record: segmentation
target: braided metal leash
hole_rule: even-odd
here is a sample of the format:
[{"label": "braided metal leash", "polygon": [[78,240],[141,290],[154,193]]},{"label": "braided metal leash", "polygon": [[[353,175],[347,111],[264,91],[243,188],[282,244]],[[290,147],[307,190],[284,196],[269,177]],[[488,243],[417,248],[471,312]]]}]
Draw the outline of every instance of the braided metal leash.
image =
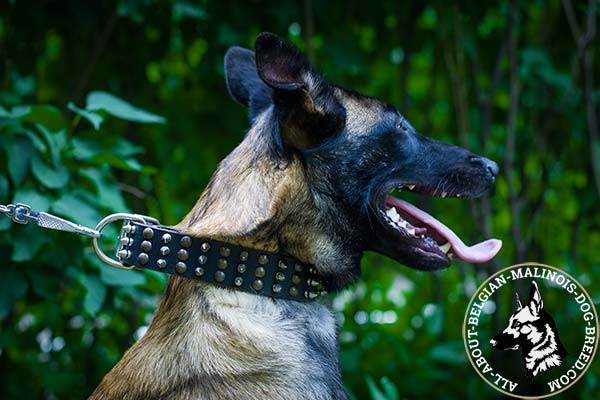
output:
[{"label": "braided metal leash", "polygon": [[130,269],[133,267],[125,266],[119,261],[107,256],[99,246],[99,239],[102,238],[102,230],[110,223],[121,220],[129,220],[158,225],[159,221],[154,218],[137,214],[121,213],[113,214],[106,217],[99,222],[95,228],[90,228],[42,211],[32,211],[31,206],[21,203],[16,204],[0,205],[0,213],[12,219],[13,222],[21,224],[35,223],[39,227],[79,234],[93,238],[93,247],[98,257],[104,262],[111,266],[122,269]]}]

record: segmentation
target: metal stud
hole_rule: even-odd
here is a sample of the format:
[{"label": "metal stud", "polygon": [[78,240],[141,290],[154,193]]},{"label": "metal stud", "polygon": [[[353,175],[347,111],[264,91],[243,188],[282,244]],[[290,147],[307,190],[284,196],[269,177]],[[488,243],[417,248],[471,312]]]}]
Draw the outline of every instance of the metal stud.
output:
[{"label": "metal stud", "polygon": [[228,264],[227,260],[220,258],[217,263],[217,266],[218,268],[223,270],[227,268]]},{"label": "metal stud", "polygon": [[315,274],[317,273],[316,269],[315,269],[311,267],[310,269],[309,267],[309,273],[311,274]]},{"label": "metal stud", "polygon": [[243,278],[241,277],[236,277],[234,280],[234,284],[237,286],[241,286],[243,283]]},{"label": "metal stud", "polygon": [[310,291],[306,291],[304,295],[306,299],[313,299],[319,296],[318,295],[318,294],[314,292]]},{"label": "metal stud", "polygon": [[160,251],[161,255],[165,256],[169,254],[170,252],[170,251],[169,247],[165,246],[161,247]]},{"label": "metal stud", "polygon": [[274,293],[278,293],[281,292],[282,288],[283,287],[279,284],[274,284],[272,288],[272,289]]},{"label": "metal stud", "polygon": [[119,240],[119,244],[124,247],[128,247],[132,245],[133,239],[126,237],[121,237]]},{"label": "metal stud", "polygon": [[222,271],[217,271],[214,277],[215,281],[219,282],[223,282],[225,280],[226,276],[224,272]]},{"label": "metal stud", "polygon": [[129,259],[131,256],[131,252],[127,250],[121,250],[117,252],[117,257],[122,260],[125,259]]},{"label": "metal stud", "polygon": [[183,261],[186,261],[189,257],[189,255],[187,251],[183,249],[180,249],[177,253],[178,258]]},{"label": "metal stud", "polygon": [[268,256],[263,254],[258,257],[258,260],[259,264],[264,265],[266,265],[269,261]]},{"label": "metal stud", "polygon": [[296,263],[294,267],[294,270],[297,272],[302,272],[303,268],[302,264]]},{"label": "metal stud", "polygon": [[255,275],[258,277],[264,277],[266,273],[265,269],[262,267],[258,267],[257,269],[256,267]]},{"label": "metal stud", "polygon": [[210,245],[208,242],[205,242],[201,244],[201,250],[206,253],[207,252],[209,251],[211,246]]},{"label": "metal stud", "polygon": [[283,260],[279,260],[278,265],[279,268],[284,269],[284,270],[288,268],[288,267],[285,261]]},{"label": "metal stud", "polygon": [[166,244],[170,243],[172,239],[172,236],[169,234],[167,233],[162,236],[162,241]]},{"label": "metal stud", "polygon": [[146,240],[141,243],[140,248],[142,251],[147,252],[151,251],[152,247],[152,245],[150,241]]},{"label": "metal stud", "polygon": [[206,264],[206,263],[208,260],[206,256],[204,255],[200,255],[198,258],[198,263],[202,265]]},{"label": "metal stud", "polygon": [[277,271],[276,276],[275,276],[278,281],[282,281],[285,280],[285,274],[282,272],[278,272]]},{"label": "metal stud", "polygon": [[230,248],[226,247],[221,247],[219,251],[221,256],[226,257],[228,257],[229,256],[231,251]]},{"label": "metal stud", "polygon": [[128,223],[129,224],[124,225],[123,227],[123,231],[129,234],[130,233],[132,233],[132,228],[134,228],[133,225],[132,225]]},{"label": "metal stud", "polygon": [[264,283],[259,279],[255,279],[252,284],[252,288],[258,291],[264,288]]},{"label": "metal stud", "polygon": [[199,277],[203,276],[205,273],[204,268],[200,267],[196,267],[194,271],[195,275]]},{"label": "metal stud", "polygon": [[320,284],[320,282],[316,280],[312,279],[308,279],[307,281],[308,285],[313,286],[319,286]]},{"label": "metal stud", "polygon": [[237,270],[239,273],[244,273],[246,270],[246,265],[242,263],[237,265]]},{"label": "metal stud", "polygon": [[295,284],[300,284],[301,282],[301,278],[297,275],[293,275],[292,278],[292,282]]},{"label": "metal stud", "polygon": [[249,253],[247,251],[243,251],[241,253],[240,251],[240,256],[238,257],[241,259],[239,260],[244,262],[248,260]]},{"label": "metal stud", "polygon": [[143,235],[144,239],[148,239],[148,240],[153,238],[154,234],[154,230],[148,227],[143,230]]},{"label": "metal stud", "polygon": [[177,272],[181,274],[185,273],[187,269],[187,265],[185,263],[181,262],[177,262],[175,268]]},{"label": "metal stud", "polygon": [[159,261],[158,259],[156,263],[158,267],[158,268],[162,269],[166,268],[167,263],[166,262],[164,259],[159,259]]},{"label": "metal stud", "polygon": [[180,241],[180,245],[185,248],[187,248],[191,247],[192,241],[190,237],[188,236],[183,236]]},{"label": "metal stud", "polygon": [[138,256],[138,262],[143,265],[147,264],[149,260],[149,258],[148,254],[144,253],[140,253]]},{"label": "metal stud", "polygon": [[297,296],[299,293],[298,289],[296,287],[292,286],[289,290],[289,294],[292,296]]}]

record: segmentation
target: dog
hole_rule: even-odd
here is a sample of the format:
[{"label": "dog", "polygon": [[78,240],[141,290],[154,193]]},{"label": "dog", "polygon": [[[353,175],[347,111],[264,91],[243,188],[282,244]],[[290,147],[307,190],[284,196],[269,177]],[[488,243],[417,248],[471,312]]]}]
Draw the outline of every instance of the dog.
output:
[{"label": "dog", "polygon": [[553,319],[544,308],[543,300],[536,282],[532,280],[527,307],[522,305],[517,291],[515,292],[516,302],[516,309],[510,317],[506,328],[489,341],[491,345],[501,351],[522,349],[523,363],[528,377],[532,378],[543,372],[562,365],[568,353],[561,342],[557,328]]},{"label": "dog", "polygon": [[[256,39],[254,52],[240,47],[229,48],[224,61],[227,88],[233,99],[248,108],[250,127],[242,142],[220,163],[204,192],[188,215],[173,229],[194,237],[206,237],[263,251],[286,254],[313,266],[325,280],[328,293],[348,287],[360,277],[360,259],[365,250],[377,251],[407,266],[422,270],[437,270],[449,267],[452,257],[472,262],[484,262],[496,255],[500,241],[493,239],[468,248],[448,227],[420,209],[387,193],[395,189],[442,197],[477,197],[493,184],[499,168],[494,162],[459,147],[433,140],[418,133],[392,105],[324,81],[294,45],[271,33],[262,33]],[[144,336],[128,350],[91,395],[90,399],[348,399],[340,375],[335,317],[325,304],[269,298],[181,277],[171,277],[153,320]]]}]

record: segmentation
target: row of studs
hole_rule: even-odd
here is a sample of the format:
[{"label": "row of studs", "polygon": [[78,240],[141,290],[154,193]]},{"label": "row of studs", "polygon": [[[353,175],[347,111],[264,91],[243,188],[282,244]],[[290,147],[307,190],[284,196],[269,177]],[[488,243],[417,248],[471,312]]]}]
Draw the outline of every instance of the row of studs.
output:
[{"label": "row of studs", "polygon": [[[146,265],[149,260],[148,252],[152,250],[152,245],[150,241],[154,236],[154,231],[148,227],[143,232],[144,241],[139,245],[142,252],[138,256],[138,260],[142,265]],[[185,262],[189,257],[189,253],[183,248],[178,251],[177,256],[180,261],[176,263],[175,269],[177,273],[182,274],[187,271],[187,266]],[[220,271],[215,272],[215,281],[222,282],[227,278],[224,271],[228,265],[227,259],[221,258],[217,261],[217,265]],[[190,248],[192,243],[190,236],[183,236],[180,241],[180,245],[185,248]],[[261,279],[255,279],[251,285],[255,290],[259,291],[264,288],[264,284]],[[317,293],[311,290],[307,290],[304,294],[306,298],[312,299],[325,292]],[[230,249],[224,246],[219,249],[219,252],[222,257],[228,257],[230,254]],[[266,272],[263,267],[257,267],[255,273],[256,277],[260,278],[265,276]],[[260,265],[265,265],[269,262],[268,256],[263,254],[259,256],[258,261]],[[163,243],[168,245],[172,240],[172,236],[166,232],[161,238]],[[307,282],[309,286],[316,287],[322,283],[309,277]],[[160,250],[161,255],[166,256],[171,252],[169,246],[162,246]],[[125,246],[130,246],[132,243],[132,238],[124,237],[120,243]],[[194,272],[196,276],[200,277],[204,275],[205,271],[202,267],[197,267]],[[289,290],[289,294],[296,297],[299,293],[298,287],[292,286]],[[207,241],[201,244],[201,250],[206,253],[210,250],[210,245]],[[129,224],[124,227],[125,232],[133,234],[136,227]],[[166,260],[158,259],[156,265],[161,269],[166,268]],[[273,293],[279,293],[282,289],[281,284],[277,283],[272,286]],[[234,278],[234,284],[239,287],[243,284],[243,278],[239,276]],[[296,285],[301,284],[301,278],[295,274],[292,277],[292,283]],[[284,272],[278,271],[275,278],[279,281],[285,280]],[[118,253],[125,258],[130,258],[131,251],[123,250]],[[248,258],[248,252],[242,251],[240,254],[240,260],[245,262]],[[204,265],[208,260],[205,255],[201,255],[198,259],[199,264]],[[279,260],[278,267],[282,269],[287,269],[287,265],[284,260]],[[245,272],[246,268],[245,264],[240,263],[237,268],[239,273]],[[301,264],[296,264],[294,268],[296,272],[302,272],[303,268]],[[314,274],[316,272],[311,268],[310,272]]]}]

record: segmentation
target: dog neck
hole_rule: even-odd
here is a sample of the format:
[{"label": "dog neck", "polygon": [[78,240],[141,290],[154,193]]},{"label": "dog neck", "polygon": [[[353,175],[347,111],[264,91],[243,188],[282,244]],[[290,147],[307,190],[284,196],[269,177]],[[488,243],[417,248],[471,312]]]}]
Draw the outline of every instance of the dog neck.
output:
[{"label": "dog neck", "polygon": [[[239,399],[272,398],[294,399],[302,392],[302,398],[327,399],[346,399],[339,369],[335,321],[331,312],[322,304],[279,300],[218,287],[202,282],[170,277],[163,299],[147,332],[124,356],[98,387],[91,398],[122,398],[125,392],[128,398],[235,398]],[[333,247],[326,234],[313,230],[307,221],[317,216],[310,188],[301,186],[306,180],[298,159],[275,162],[261,150],[265,145],[254,142],[259,139],[251,131],[245,140],[221,164],[195,207],[175,229],[194,236],[209,237],[260,250],[275,252],[284,250],[306,263],[328,265],[335,261],[335,254],[321,250]]]}]

